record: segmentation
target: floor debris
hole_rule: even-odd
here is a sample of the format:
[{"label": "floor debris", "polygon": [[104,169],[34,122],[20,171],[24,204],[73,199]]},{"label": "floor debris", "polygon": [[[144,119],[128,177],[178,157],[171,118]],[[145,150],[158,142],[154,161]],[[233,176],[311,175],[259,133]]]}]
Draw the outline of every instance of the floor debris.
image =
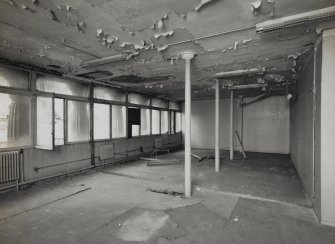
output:
[{"label": "floor debris", "polygon": [[151,191],[151,192],[164,194],[173,196],[180,197],[184,196],[184,193],[182,192],[167,190],[169,189],[159,190],[155,189],[147,188],[147,191]]}]

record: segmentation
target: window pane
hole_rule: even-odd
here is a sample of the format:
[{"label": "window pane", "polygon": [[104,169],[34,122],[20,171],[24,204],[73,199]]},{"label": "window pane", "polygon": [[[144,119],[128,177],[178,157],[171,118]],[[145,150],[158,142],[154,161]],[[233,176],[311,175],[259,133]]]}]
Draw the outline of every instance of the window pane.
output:
[{"label": "window pane", "polygon": [[53,98],[51,97],[38,96],[36,99],[36,129],[37,127],[36,136],[36,148],[44,149],[53,150]]},{"label": "window pane", "polygon": [[165,134],[168,133],[168,111],[161,111],[161,134]]},{"label": "window pane", "polygon": [[30,97],[24,96],[12,95],[8,94],[0,93],[0,148],[17,147],[30,145],[30,119],[31,105],[31,101]]},{"label": "window pane", "polygon": [[174,102],[170,102],[170,109],[179,110],[181,110],[181,107],[179,103]]},{"label": "window pane", "polygon": [[158,110],[154,110],[153,108],[152,113],[152,134],[160,134],[160,111]]},{"label": "window pane", "polygon": [[150,135],[150,109],[141,109],[141,135]]},{"label": "window pane", "polygon": [[55,110],[55,116],[54,120],[55,124],[55,145],[64,145],[64,100],[62,99],[55,98],[54,102]]},{"label": "window pane", "polygon": [[108,100],[115,101],[124,102],[126,101],[126,97],[125,92],[118,90],[104,87],[98,86],[96,87],[94,87],[94,98]]},{"label": "window pane", "polygon": [[126,137],[126,107],[124,106],[112,105],[112,137],[115,138]]},{"label": "window pane", "polygon": [[110,106],[105,104],[94,103],[94,139],[109,139],[110,137]]},{"label": "window pane", "polygon": [[10,87],[17,88],[28,89],[29,76],[29,72],[25,71],[18,70],[6,68],[7,67],[1,67],[0,65],[0,86]]},{"label": "window pane", "polygon": [[69,95],[85,97],[89,97],[89,85],[87,84],[76,82],[71,80],[63,79],[54,76],[50,76],[44,75],[38,74],[40,75],[37,75],[36,85],[36,89],[40,91],[55,93]]},{"label": "window pane", "polygon": [[90,130],[89,109],[89,103],[85,102],[71,101],[70,99],[68,102],[68,141],[70,142],[83,141],[88,141],[90,138]]},{"label": "window pane", "polygon": [[129,93],[128,96],[128,102],[130,103],[142,105],[148,105],[149,107],[150,103],[150,98],[146,97],[146,96],[134,93]]},{"label": "window pane", "polygon": [[175,124],[176,122],[175,128],[177,133],[180,132],[181,132],[182,121],[181,120],[181,114],[180,112],[176,112],[175,117],[176,115]]},{"label": "window pane", "polygon": [[175,113],[176,112],[172,111],[170,113],[170,118],[171,124],[170,133],[173,134],[175,133]]},{"label": "window pane", "polygon": [[157,107],[164,108],[168,108],[168,103],[169,105],[168,101],[165,101],[157,98],[153,98],[152,101],[152,106]]}]

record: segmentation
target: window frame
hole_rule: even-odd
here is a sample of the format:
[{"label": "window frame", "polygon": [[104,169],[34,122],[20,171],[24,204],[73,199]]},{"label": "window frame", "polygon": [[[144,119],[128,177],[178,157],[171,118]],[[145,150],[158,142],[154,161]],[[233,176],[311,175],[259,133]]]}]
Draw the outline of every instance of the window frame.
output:
[{"label": "window frame", "polygon": [[[156,108],[152,108],[151,111],[151,135],[153,136],[157,136],[162,135],[161,132],[161,109]],[[153,119],[152,115],[152,111],[154,110],[158,111],[159,117],[159,123],[158,121],[159,125],[159,133],[157,134],[153,134],[152,126],[153,124],[152,117]]]},{"label": "window frame", "polygon": [[30,129],[30,136],[29,145],[21,146],[8,147],[4,148],[0,148],[0,152],[4,152],[8,151],[24,149],[31,149],[35,148],[35,139],[36,123],[34,118],[35,112],[35,102],[34,95],[32,92],[32,86],[33,80],[32,75],[33,71],[28,69],[13,66],[1,63],[0,66],[10,69],[24,71],[28,73],[28,87],[27,89],[21,88],[17,88],[5,86],[0,86],[0,93],[2,93],[16,95],[29,97],[30,103],[30,111],[29,115]]},{"label": "window frame", "polygon": [[23,149],[31,149],[35,148],[35,140],[34,142],[35,137],[36,125],[36,121],[34,117],[35,111],[35,107],[36,103],[33,95],[26,91],[21,89],[22,90],[18,92],[14,90],[16,89],[1,86],[0,89],[0,93],[15,95],[20,96],[24,96],[29,98],[30,106],[29,120],[30,124],[30,128],[29,145],[21,146],[17,146],[2,148],[0,148],[0,152],[4,152],[9,151]]},{"label": "window frame", "polygon": [[94,136],[94,131],[93,134],[93,141],[96,142],[100,142],[109,141],[113,139],[112,136],[112,105],[105,103],[98,102],[94,102],[93,105],[93,111],[90,112],[93,114],[93,132],[94,130],[94,115],[95,111],[94,108],[94,104],[99,104],[108,105],[109,115],[109,133],[108,138],[100,139],[95,139]]},{"label": "window frame", "polygon": [[90,117],[92,116],[92,112],[89,105],[89,124],[90,122],[89,129],[89,138],[88,140],[84,140],[71,142],[68,141],[68,130],[69,132],[68,123],[68,117],[69,119],[68,112],[68,101],[83,102],[89,103],[87,104],[90,105],[90,101],[86,101],[75,99],[66,99],[66,120],[65,118],[66,125],[63,127],[66,127],[66,134],[64,140],[64,145],[60,145],[58,146],[63,146],[76,144],[89,143],[91,140],[92,135],[91,132],[91,121]]},{"label": "window frame", "polygon": [[[170,113],[169,109],[160,109],[160,135],[170,135]],[[168,119],[167,124],[168,130],[167,132],[163,134],[162,131],[162,113],[163,111],[167,112],[168,116]]]},{"label": "window frame", "polygon": [[[0,152],[21,149],[32,149],[36,148],[36,123],[37,125],[36,116],[36,96],[51,94],[55,97],[53,99],[64,99],[64,132],[64,145],[55,145],[55,138],[53,141],[54,149],[64,146],[83,143],[111,141],[128,139],[128,133],[127,129],[124,137],[113,138],[112,126],[113,122],[112,110],[112,106],[116,105],[124,107],[127,112],[129,107],[135,107],[139,109],[150,109],[150,134],[146,135],[142,135],[141,130],[139,135],[132,138],[167,135],[171,135],[171,111],[177,112],[181,112],[181,110],[176,110],[170,106],[171,101],[164,99],[160,99],[169,103],[167,108],[153,106],[152,101],[154,96],[134,91],[128,91],[127,89],[105,86],[109,89],[123,91],[126,97],[124,102],[94,98],[94,87],[102,85],[94,84],[91,80],[72,77],[66,77],[53,73],[49,73],[41,71],[13,66],[4,64],[0,64],[0,66],[10,69],[24,71],[28,73],[28,84],[27,88],[17,88],[5,86],[0,86],[0,91],[1,93],[25,96],[29,97],[30,107],[29,119],[30,123],[30,136],[29,145],[14,147],[0,148]],[[68,101],[88,102],[89,106],[90,126],[89,140],[70,142],[68,140]],[[93,88],[87,97],[40,91],[36,90],[36,82],[38,74],[49,76],[51,76],[70,81],[80,83],[85,83]],[[94,130],[94,108],[94,103],[100,103],[109,105],[110,117],[110,121],[109,125],[110,131],[108,139],[94,139],[92,130]],[[147,97],[150,101],[149,105],[134,104],[129,102],[128,93],[133,93]],[[152,134],[152,110],[159,110],[159,134]],[[162,111],[168,111],[168,133],[162,134],[161,127]],[[126,111],[125,119],[127,128],[128,120],[128,114]],[[181,132],[175,132],[174,134],[183,133]],[[53,120],[55,115],[53,111]],[[53,110],[55,109],[53,105]]]}]

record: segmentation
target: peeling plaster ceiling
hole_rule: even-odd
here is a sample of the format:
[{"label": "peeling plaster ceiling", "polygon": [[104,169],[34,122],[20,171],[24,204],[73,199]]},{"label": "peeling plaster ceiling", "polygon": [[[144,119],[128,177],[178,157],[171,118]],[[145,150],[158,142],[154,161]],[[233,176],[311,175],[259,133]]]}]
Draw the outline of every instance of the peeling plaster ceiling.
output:
[{"label": "peeling plaster ceiling", "polygon": [[[273,94],[285,94],[288,87],[296,81],[306,60],[312,52],[314,44],[318,37],[314,25],[302,26],[269,34],[258,35],[255,31],[254,24],[267,20],[327,7],[334,5],[334,0],[265,0],[259,1],[237,0],[137,0],[70,0],[0,0],[0,57],[3,61],[19,63],[72,75],[80,75],[100,71],[110,78],[103,81],[116,85],[131,88],[139,91],[177,100],[184,100],[184,63],[179,54],[186,50],[193,50],[198,54],[192,62],[192,98],[197,99],[213,98],[214,94],[212,74],[219,72],[252,68],[264,68],[263,75],[252,75],[223,80],[221,85],[232,83],[237,85],[266,82]],[[116,55],[125,52],[130,54],[127,60],[86,68],[79,65],[84,61]],[[256,95],[265,91],[260,89],[238,90],[238,94]],[[223,89],[221,94],[226,95],[227,90]]]}]

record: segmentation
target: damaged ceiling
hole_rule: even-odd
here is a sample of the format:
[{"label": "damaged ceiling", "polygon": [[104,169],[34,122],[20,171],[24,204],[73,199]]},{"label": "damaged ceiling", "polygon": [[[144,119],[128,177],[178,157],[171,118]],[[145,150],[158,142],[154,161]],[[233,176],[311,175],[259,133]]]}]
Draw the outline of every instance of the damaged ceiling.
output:
[{"label": "damaged ceiling", "polygon": [[[225,86],[247,84],[268,84],[267,88],[238,91],[238,94],[256,95],[260,93],[269,92],[276,94],[285,94],[298,78],[306,60],[312,53],[317,36],[316,26],[306,25],[266,34],[256,34],[255,24],[268,20],[328,7],[334,5],[334,0],[267,0],[257,1],[235,0],[87,0],[0,0],[0,58],[7,63],[23,64],[68,75],[91,78],[164,98],[183,100],[184,94],[184,63],[179,54],[186,50],[193,50],[198,54],[192,62],[192,98],[197,99],[213,98],[214,94],[212,74],[220,72],[244,69],[258,68],[264,70],[261,74],[236,77],[222,81],[222,92],[225,96]],[[121,54],[126,58],[120,61],[86,67],[80,66],[83,62]]]}]

